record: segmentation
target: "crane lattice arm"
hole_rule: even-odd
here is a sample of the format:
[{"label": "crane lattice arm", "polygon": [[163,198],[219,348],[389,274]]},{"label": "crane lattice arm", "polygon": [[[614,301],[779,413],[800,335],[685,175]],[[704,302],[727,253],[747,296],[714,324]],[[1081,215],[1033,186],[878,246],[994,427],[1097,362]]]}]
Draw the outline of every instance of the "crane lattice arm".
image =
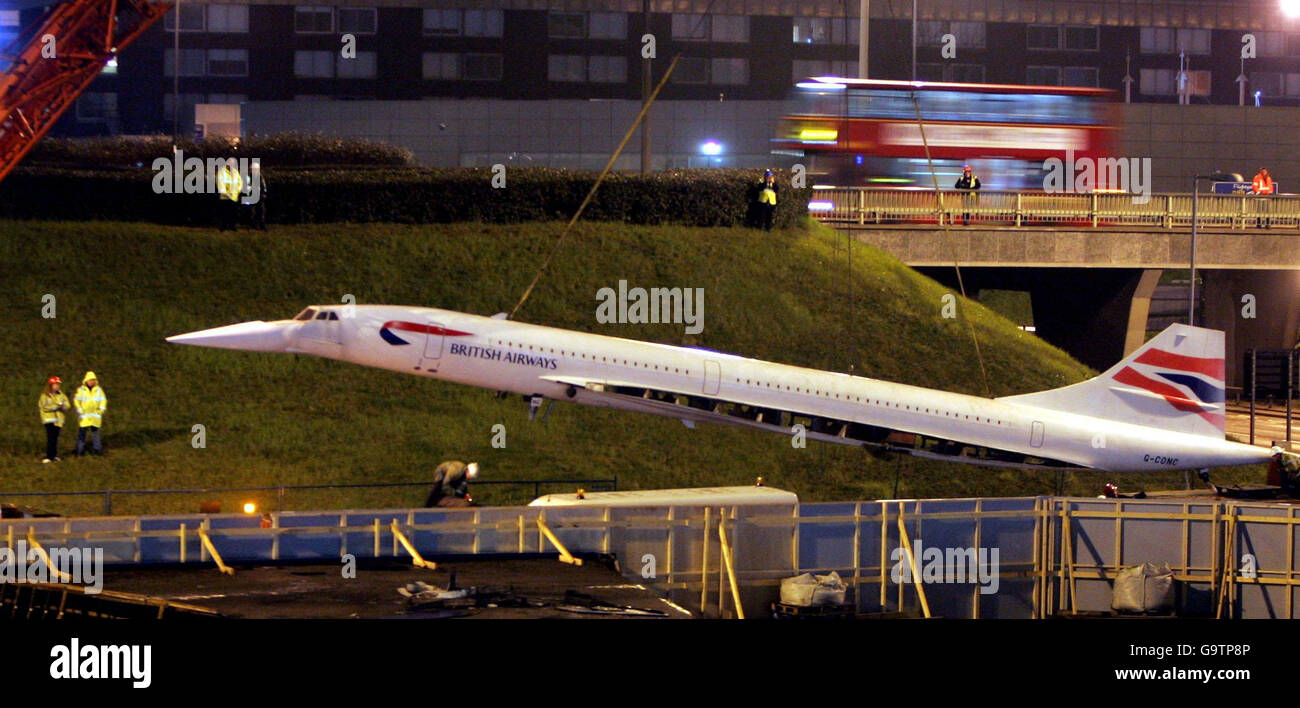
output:
[{"label": "crane lattice arm", "polygon": [[165,14],[172,3],[143,0],[69,0],[52,8],[43,15],[34,32],[19,38],[4,58],[12,64],[0,77],[0,180],[7,176],[95,78],[108,62]]}]

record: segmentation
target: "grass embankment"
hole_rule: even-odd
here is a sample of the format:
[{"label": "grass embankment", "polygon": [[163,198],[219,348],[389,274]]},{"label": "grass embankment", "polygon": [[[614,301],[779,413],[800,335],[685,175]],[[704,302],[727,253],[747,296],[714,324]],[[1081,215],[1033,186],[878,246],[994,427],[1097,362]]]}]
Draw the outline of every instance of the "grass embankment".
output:
[{"label": "grass embankment", "polygon": [[[758,475],[811,501],[891,497],[897,472],[900,496],[1022,495],[1052,492],[1055,473],[994,470],[903,458],[880,462],[862,450],[814,443],[795,450],[786,437],[715,426],[686,430],[679,421],[557,404],[545,422],[530,423],[522,400],[497,400],[490,392],[307,357],[218,351],[167,345],[164,336],[244,320],[290,317],[302,307],[355,295],[357,302],[426,305],[485,314],[511,309],[561,228],[558,224],[351,225],[282,227],[265,234],[120,223],[11,222],[0,225],[0,362],[0,491],[182,488],[425,480],[441,459],[479,460],[488,479],[618,476],[621,489],[749,483]],[[984,394],[967,324],[940,316],[947,290],[870,247],[854,245],[850,274],[844,237],[819,229],[766,233],[748,230],[584,224],[576,229],[518,318],[524,321],[670,343],[698,345],[754,357],[964,392]],[[110,400],[104,431],[110,455],[41,465],[43,436],[34,405],[45,377],[58,373],[72,391],[85,369],[96,370]],[[978,332],[993,396],[1071,384],[1090,375],[1085,367],[978,304],[965,304]],[[681,325],[602,325],[595,322],[596,290],[622,279],[634,285],[705,288],[704,332],[686,336]],[[290,493],[285,508],[418,505],[423,488]],[[199,497],[116,497],[116,513],[195,511]],[[39,498],[20,501],[68,513],[99,513],[102,498]],[[493,504],[525,502],[532,490],[480,487],[479,500]],[[1125,488],[1175,486],[1183,478],[1178,474],[1118,477]],[[1066,491],[1093,495],[1110,475],[1068,474]],[[228,510],[247,497],[274,509],[273,495],[240,494],[223,497]],[[41,318],[43,295],[57,297],[57,318]],[[491,428],[506,425],[507,448],[493,449]],[[206,448],[191,447],[192,425],[206,426]],[[61,444],[70,449],[76,429],[69,424]]]}]

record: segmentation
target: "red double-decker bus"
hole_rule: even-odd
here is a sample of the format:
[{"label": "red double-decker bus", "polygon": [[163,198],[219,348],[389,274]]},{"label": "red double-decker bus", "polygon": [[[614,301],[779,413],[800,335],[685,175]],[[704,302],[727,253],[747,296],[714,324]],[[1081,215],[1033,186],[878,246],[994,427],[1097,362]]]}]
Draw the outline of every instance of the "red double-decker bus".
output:
[{"label": "red double-decker bus", "polygon": [[814,76],[796,84],[790,113],[779,119],[773,152],[797,157],[816,183],[838,186],[933,187],[925,148],[927,142],[940,188],[950,189],[966,163],[971,165],[987,190],[1042,190],[1046,173],[1044,162],[1053,156],[1064,161],[1112,156],[1115,138],[1114,93],[1109,89],[869,80]]}]

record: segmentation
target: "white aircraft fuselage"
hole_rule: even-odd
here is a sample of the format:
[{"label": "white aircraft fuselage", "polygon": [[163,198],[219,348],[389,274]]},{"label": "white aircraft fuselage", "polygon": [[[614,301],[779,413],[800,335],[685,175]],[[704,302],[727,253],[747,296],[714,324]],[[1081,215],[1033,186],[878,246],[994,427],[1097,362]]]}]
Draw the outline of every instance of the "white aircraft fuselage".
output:
[{"label": "white aircraft fuselage", "polygon": [[692,428],[696,422],[717,422],[886,451],[993,466],[1141,471],[1193,469],[1269,462],[1273,451],[1224,440],[1222,429],[1223,378],[1222,333],[1176,324],[1100,377],[1077,385],[1036,394],[992,399],[752,359],[700,349],[643,342],[432,308],[368,305],[331,305],[309,307],[292,320],[249,322],[169,337],[168,342],[238,350],[307,354],[497,391],[678,418]]}]

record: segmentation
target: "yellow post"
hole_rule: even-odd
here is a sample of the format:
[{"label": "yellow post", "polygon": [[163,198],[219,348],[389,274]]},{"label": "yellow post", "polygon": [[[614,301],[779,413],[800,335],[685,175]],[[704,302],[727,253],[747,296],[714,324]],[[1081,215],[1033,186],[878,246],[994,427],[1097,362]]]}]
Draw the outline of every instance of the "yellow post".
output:
[{"label": "yellow post", "polygon": [[220,572],[227,575],[234,575],[234,569],[226,565],[219,553],[210,539],[205,529],[201,527],[198,532],[202,545],[212,557]]},{"label": "yellow post", "polygon": [[377,517],[373,522],[373,555],[376,559],[380,556],[381,548],[380,522]]},{"label": "yellow post", "polygon": [[179,562],[183,564],[186,562],[186,524],[181,523],[179,530]]},{"label": "yellow post", "polygon": [[29,527],[27,538],[28,545],[35,550],[51,574],[56,576],[64,582],[71,582],[71,576],[54,566],[48,554],[35,537],[33,527]]},{"label": "yellow post", "polygon": [[425,560],[415,547],[400,529],[397,520],[393,519],[391,523],[391,532],[394,537],[411,556],[413,565],[431,570],[436,568],[436,563]]},{"label": "yellow post", "polygon": [[705,507],[704,512],[704,523],[702,535],[702,542],[701,591],[701,598],[700,602],[701,616],[703,616],[708,605],[708,576],[709,554],[709,542],[708,535],[710,524],[710,507]]},{"label": "yellow post", "polygon": [[913,555],[909,537],[906,530],[904,515],[904,502],[899,502],[899,513],[897,523],[901,541],[908,559],[914,584],[916,585],[918,598],[925,618],[931,618],[928,601],[916,561]]},{"label": "yellow post", "polygon": [[727,539],[725,529],[725,513],[719,519],[719,536],[721,552],[730,588],[738,619],[744,619],[744,612],[740,597],[734,568],[732,551]]},{"label": "yellow post", "polygon": [[573,556],[554,534],[545,523],[543,517],[539,516],[536,521],[539,529],[546,539],[550,541],[559,552],[559,561],[578,566],[582,566],[582,560]]},{"label": "yellow post", "polygon": [[1072,520],[1069,514],[1069,503],[1068,500],[1063,508],[1063,519],[1062,528],[1064,549],[1062,561],[1064,565],[1068,582],[1068,591],[1070,595],[1070,614],[1077,614],[1077,585],[1073,570],[1075,562],[1075,551],[1072,536]]}]

